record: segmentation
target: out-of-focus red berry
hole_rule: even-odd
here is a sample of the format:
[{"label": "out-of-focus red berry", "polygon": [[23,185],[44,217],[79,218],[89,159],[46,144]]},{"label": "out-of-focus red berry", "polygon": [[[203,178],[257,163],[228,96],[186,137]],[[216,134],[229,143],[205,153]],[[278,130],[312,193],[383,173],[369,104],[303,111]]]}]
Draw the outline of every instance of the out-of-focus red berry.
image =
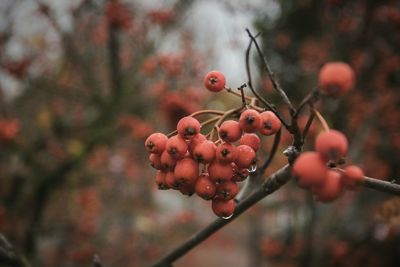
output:
[{"label": "out-of-focus red berry", "polygon": [[293,165],[292,172],[293,176],[297,179],[299,186],[306,187],[315,186],[323,183],[326,173],[328,169],[324,161],[321,157],[319,153],[315,152],[304,152],[296,159]]},{"label": "out-of-focus red berry", "polygon": [[348,91],[353,88],[355,81],[355,74],[353,69],[347,63],[341,62],[331,62],[324,65],[321,69],[319,73],[319,87],[322,92],[327,95],[334,97],[338,97],[344,95]]}]

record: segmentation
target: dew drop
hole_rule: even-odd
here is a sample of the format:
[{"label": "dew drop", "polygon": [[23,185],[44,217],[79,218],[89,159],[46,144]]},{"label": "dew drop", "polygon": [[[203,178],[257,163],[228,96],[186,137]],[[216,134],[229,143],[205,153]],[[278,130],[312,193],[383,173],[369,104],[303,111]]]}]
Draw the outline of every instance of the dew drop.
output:
[{"label": "dew drop", "polygon": [[247,169],[249,173],[254,173],[257,169],[257,165],[255,164],[253,164]]},{"label": "dew drop", "polygon": [[227,220],[231,218],[232,218],[233,214],[233,213],[230,215],[225,217],[221,217],[222,219],[226,219]]}]

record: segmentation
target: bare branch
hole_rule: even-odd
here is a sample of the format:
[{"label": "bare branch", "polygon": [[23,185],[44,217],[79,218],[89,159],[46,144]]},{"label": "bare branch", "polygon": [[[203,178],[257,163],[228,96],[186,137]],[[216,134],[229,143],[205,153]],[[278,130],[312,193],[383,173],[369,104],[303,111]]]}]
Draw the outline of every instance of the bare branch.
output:
[{"label": "bare branch", "polygon": [[365,176],[363,185],[368,188],[377,190],[379,191],[393,194],[398,195],[400,196],[400,185],[398,184],[393,183],[385,181],[380,180],[378,179]]}]

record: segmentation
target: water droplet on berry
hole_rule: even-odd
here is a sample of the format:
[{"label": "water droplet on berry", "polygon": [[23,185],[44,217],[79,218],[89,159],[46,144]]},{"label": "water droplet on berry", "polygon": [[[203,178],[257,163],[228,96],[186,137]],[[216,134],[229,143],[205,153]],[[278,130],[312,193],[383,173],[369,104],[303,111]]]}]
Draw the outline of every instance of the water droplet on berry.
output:
[{"label": "water droplet on berry", "polygon": [[249,173],[254,173],[257,169],[257,165],[255,164],[253,164],[247,169]]},{"label": "water droplet on berry", "polygon": [[226,219],[227,220],[231,218],[232,218],[233,214],[230,215],[226,217],[221,217],[222,219]]}]

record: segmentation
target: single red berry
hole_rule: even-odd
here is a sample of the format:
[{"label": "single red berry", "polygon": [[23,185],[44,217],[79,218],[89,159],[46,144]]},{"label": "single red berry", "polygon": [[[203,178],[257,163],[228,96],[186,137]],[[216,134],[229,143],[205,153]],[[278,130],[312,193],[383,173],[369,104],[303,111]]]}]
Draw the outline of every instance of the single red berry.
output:
[{"label": "single red berry", "polygon": [[206,74],[206,75],[203,82],[205,87],[210,91],[214,92],[218,92],[224,89],[225,87],[226,81],[224,76],[221,72],[217,71],[210,71],[210,72]]},{"label": "single red berry", "polygon": [[200,133],[196,135],[190,140],[189,146],[188,144],[188,149],[191,155],[192,154],[193,154],[195,147],[199,144],[207,140],[207,138],[202,134]]},{"label": "single red berry", "polygon": [[181,183],[176,179],[173,171],[170,171],[166,173],[165,180],[166,185],[170,188],[177,190],[181,187]]},{"label": "single red berry", "polygon": [[269,136],[274,134],[278,132],[281,127],[281,122],[277,116],[271,111],[265,111],[261,113],[260,112],[261,121],[261,125],[259,131],[261,134]]},{"label": "single red berry", "polygon": [[243,131],[247,133],[251,133],[255,132],[260,129],[261,123],[261,118],[259,112],[253,109],[248,109],[243,112],[242,113],[239,119],[239,123],[240,127]]},{"label": "single red berry", "polygon": [[232,178],[233,174],[233,170],[231,165],[229,164],[223,164],[216,161],[214,161],[208,166],[208,170],[209,176],[212,181],[216,183],[223,183],[230,180]]},{"label": "single red berry", "polygon": [[328,169],[324,161],[321,157],[319,153],[315,152],[304,152],[296,159],[293,165],[292,172],[293,176],[297,179],[299,185],[303,187],[308,187],[318,185],[323,183],[326,173]]},{"label": "single red berry", "polygon": [[194,184],[190,183],[191,184],[183,184],[179,187],[179,191],[184,195],[190,196],[194,194],[195,192]]},{"label": "single red berry", "polygon": [[333,62],[325,64],[320,70],[319,75],[319,87],[322,92],[327,95],[334,97],[338,97],[344,95],[348,91],[354,87],[355,81],[355,74],[353,69],[347,63],[341,62]]},{"label": "single red berry", "polygon": [[149,157],[150,162],[152,167],[158,170],[164,169],[163,168],[163,166],[161,162],[161,155],[157,154],[151,153]]},{"label": "single red berry", "polygon": [[165,177],[166,179],[166,172],[161,171],[157,171],[156,178],[156,180],[155,180],[159,190],[165,190],[169,189],[169,187],[166,182]]},{"label": "single red berry", "polygon": [[176,159],[182,159],[185,155],[188,149],[188,146],[184,139],[179,135],[175,135],[168,139],[168,140],[166,144],[166,149],[171,156]]},{"label": "single red berry", "polygon": [[161,133],[153,133],[147,138],[145,142],[145,146],[148,152],[152,153],[161,154],[164,150],[165,149],[168,138],[167,136]]},{"label": "single red berry", "polygon": [[249,168],[257,163],[255,151],[250,146],[246,145],[239,145],[237,148],[237,156],[235,162],[235,163],[239,169],[245,168]]},{"label": "single red berry", "polygon": [[226,218],[230,217],[234,212],[236,205],[235,201],[232,199],[227,201],[216,200],[212,200],[212,209],[215,215],[219,217]]},{"label": "single red berry", "polygon": [[193,158],[197,161],[203,163],[209,163],[213,162],[215,158],[216,146],[213,141],[206,140],[196,146],[193,152]]},{"label": "single red berry", "polygon": [[199,166],[197,162],[191,158],[184,158],[184,159],[177,161],[174,171],[174,175],[177,181],[182,184],[192,184],[197,179],[199,172]]},{"label": "single red berry", "polygon": [[198,178],[196,182],[195,189],[196,194],[202,198],[206,200],[210,200],[215,196],[216,190],[216,186],[214,182],[210,179],[208,174],[201,174]]},{"label": "single red berry", "polygon": [[240,139],[240,138],[242,134],[242,130],[240,127],[239,122],[232,120],[226,120],[228,121],[224,121],[219,128],[219,135],[222,140],[226,142],[235,142]]},{"label": "single red berry", "polygon": [[161,165],[161,169],[166,170],[173,170],[174,166],[175,168],[176,162],[178,160],[174,159],[166,150],[161,154],[160,160],[162,167]]},{"label": "single red berry", "polygon": [[319,201],[326,202],[330,202],[338,198],[340,195],[343,189],[342,184],[341,177],[342,179],[342,174],[337,171],[332,170],[328,169],[326,173],[322,184],[316,186],[312,188],[312,192],[315,194]]},{"label": "single red berry", "polygon": [[344,183],[347,187],[351,189],[355,189],[356,186],[362,184],[364,180],[364,174],[363,170],[359,167],[355,165],[350,165],[345,168],[344,167],[344,172],[343,179]]},{"label": "single red berry", "polygon": [[222,184],[218,184],[216,188],[216,192],[215,199],[220,200],[228,200],[232,199],[238,194],[239,190],[239,185],[232,181],[228,181]]},{"label": "single red berry", "polygon": [[218,146],[216,150],[216,159],[221,163],[225,164],[229,163],[234,162],[237,157],[237,148],[229,143],[223,143]]},{"label": "single red berry", "polygon": [[237,182],[241,182],[245,180],[249,175],[249,170],[246,168],[239,169],[235,163],[232,163],[233,173],[232,181]]},{"label": "single red berry", "polygon": [[243,134],[243,135],[240,139],[240,145],[247,145],[251,147],[256,153],[261,146],[261,141],[259,137],[256,134],[252,133],[245,133],[247,134]]},{"label": "single red berry", "polygon": [[342,133],[338,131],[334,130],[328,130],[330,131],[323,132],[318,135],[315,142],[315,150],[320,153],[323,159],[328,160],[338,161],[347,155],[348,147],[348,142],[346,136]]},{"label": "single red berry", "polygon": [[200,122],[196,119],[190,116],[186,116],[179,120],[177,126],[177,131],[180,136],[185,139],[192,139],[195,135],[199,133],[201,127]]}]

